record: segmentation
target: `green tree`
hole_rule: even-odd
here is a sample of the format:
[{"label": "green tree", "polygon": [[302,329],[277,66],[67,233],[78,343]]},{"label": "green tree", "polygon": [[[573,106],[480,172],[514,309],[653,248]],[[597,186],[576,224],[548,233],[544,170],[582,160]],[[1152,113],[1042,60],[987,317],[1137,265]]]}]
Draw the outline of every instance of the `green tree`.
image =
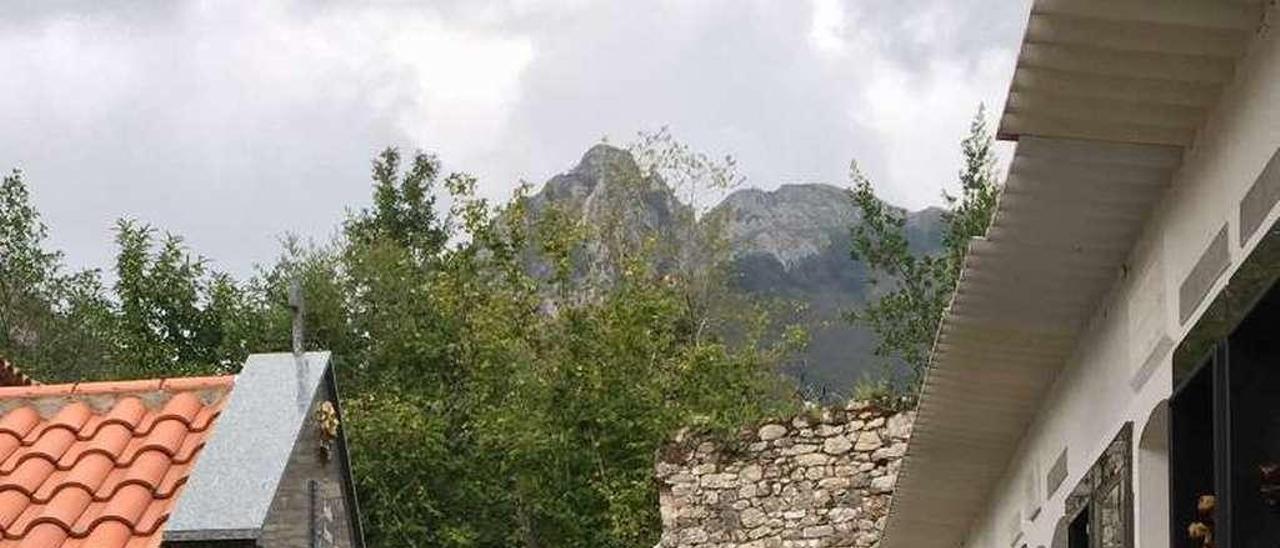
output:
[{"label": "green tree", "polygon": [[0,182],[0,353],[43,382],[150,377],[234,371],[249,352],[279,347],[282,339],[266,328],[272,310],[261,294],[208,267],[206,260],[192,255],[177,236],[167,235],[157,241],[154,229],[133,221],[119,221],[116,230],[117,253],[114,286],[105,287],[97,270],[67,272],[61,253],[44,249],[47,230],[31,202],[22,173],[15,171]]},{"label": "green tree", "polygon": [[[790,402],[772,368],[786,348],[762,345],[760,336],[730,344],[719,327],[738,322],[757,327],[766,323],[750,308],[709,307],[706,289],[664,265],[664,244],[645,234],[619,234],[615,225],[583,226],[571,212],[545,209],[532,216],[524,186],[504,208],[474,197],[473,178],[457,173],[443,178],[452,209],[418,230],[449,230],[450,239],[434,238],[440,247],[410,250],[405,243],[429,238],[367,229],[387,222],[386,212],[407,210],[407,204],[386,204],[358,213],[348,222],[338,283],[347,284],[349,323],[364,341],[355,354],[343,358],[348,375],[351,438],[371,543],[392,546],[651,546],[660,528],[651,473],[652,455],[672,432],[688,424],[725,431]],[[584,247],[591,247],[596,270],[610,274],[607,282],[575,276]],[[387,180],[403,180],[378,162],[374,170],[375,194]],[[618,181],[624,185],[648,185],[653,172],[633,172]],[[537,264],[553,265],[550,276],[530,273],[530,254]],[[402,459],[393,446],[432,463]],[[619,188],[620,197],[635,189]]]},{"label": "green tree", "polygon": [[0,181],[0,355],[22,365],[30,373],[46,379],[96,378],[100,365],[98,359],[108,343],[105,336],[108,302],[104,299],[97,271],[90,270],[67,273],[61,254],[44,248],[47,231],[31,201],[22,173],[15,170]]},{"label": "green tree", "polygon": [[[927,369],[930,352],[942,318],[951,300],[971,239],[985,235],[995,210],[1000,191],[995,172],[994,140],[987,126],[985,108],[980,107],[961,145],[964,161],[959,177],[959,196],[943,193],[948,210],[943,214],[944,230],[942,251],[936,254],[913,253],[907,238],[905,211],[886,204],[875,196],[871,181],[854,164],[850,171],[853,201],[861,213],[861,222],[853,227],[852,259],[861,261],[880,279],[890,284],[888,291],[864,307],[849,314],[850,320],[868,326],[879,338],[875,353],[893,363],[904,363],[908,369],[907,379],[895,386],[898,392],[911,396]],[[895,388],[893,380],[888,378],[869,381],[887,388]]]},{"label": "green tree", "polygon": [[180,237],[170,234],[158,238],[153,227],[130,220],[120,220],[116,226],[117,259],[110,331],[113,343],[109,358],[114,367],[112,375],[118,377],[150,377],[234,372],[250,352],[267,350],[270,337],[265,328],[264,305],[259,296],[243,287],[230,276],[212,269],[204,258],[191,254]]},{"label": "green tree", "polygon": [[421,261],[431,261],[441,251],[448,237],[448,227],[441,223],[435,208],[440,162],[435,156],[420,152],[415,154],[408,169],[402,171],[400,152],[395,147],[383,150],[373,164],[373,206],[348,219],[345,225],[345,236],[352,243],[366,245],[382,241],[396,244]]},{"label": "green tree", "polygon": [[[347,428],[368,541],[372,546],[525,547],[651,547],[660,532],[656,487],[651,478],[652,457],[672,433],[685,426],[728,433],[757,418],[791,408],[791,394],[773,368],[791,346],[764,342],[768,316],[751,303],[726,300],[723,248],[696,254],[656,233],[624,233],[619,226],[587,226],[580,215],[553,206],[533,212],[525,185],[501,207],[475,197],[475,178],[459,173],[445,175],[435,157],[419,152],[407,164],[390,148],[372,162],[372,206],[349,214],[335,240],[318,245],[286,238],[280,258],[244,283],[218,271],[180,240],[137,221],[118,222],[115,282],[106,288],[94,272],[63,276],[60,257],[41,248],[45,232],[17,174],[0,187],[0,322],[0,352],[38,366],[43,381],[165,376],[233,372],[248,352],[289,348],[291,317],[285,305],[291,284],[300,283],[306,298],[306,346],[333,351],[343,389]],[[624,170],[616,206],[642,194],[661,172],[691,182],[723,180],[729,170],[668,141],[644,168]],[[50,341],[90,340],[82,356],[37,353]],[[587,256],[609,280],[577,277]],[[714,233],[688,236],[718,242]],[[549,272],[530,268],[533,264],[553,265]],[[435,199],[448,192],[447,210]]]},{"label": "green tree", "polygon": [[36,346],[55,312],[59,279],[60,257],[43,249],[42,245],[47,232],[30,200],[21,172],[16,171],[0,180],[0,344],[15,354],[25,354],[24,348]]}]

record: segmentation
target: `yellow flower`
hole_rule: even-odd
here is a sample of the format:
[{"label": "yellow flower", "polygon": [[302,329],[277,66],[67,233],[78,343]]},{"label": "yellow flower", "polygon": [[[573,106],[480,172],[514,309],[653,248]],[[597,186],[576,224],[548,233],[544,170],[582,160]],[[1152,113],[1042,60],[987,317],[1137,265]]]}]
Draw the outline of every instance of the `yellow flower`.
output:
[{"label": "yellow flower", "polygon": [[1208,525],[1201,522],[1192,522],[1188,528],[1188,534],[1191,539],[1197,539],[1197,540],[1210,538],[1211,530]]}]

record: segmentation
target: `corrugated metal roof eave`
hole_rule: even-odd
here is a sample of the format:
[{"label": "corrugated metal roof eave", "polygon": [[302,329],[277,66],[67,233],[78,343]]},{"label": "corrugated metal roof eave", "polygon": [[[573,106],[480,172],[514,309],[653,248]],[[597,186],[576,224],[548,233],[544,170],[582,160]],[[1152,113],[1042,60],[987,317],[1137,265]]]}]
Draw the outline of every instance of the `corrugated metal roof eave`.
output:
[{"label": "corrugated metal roof eave", "polygon": [[[1002,198],[987,238],[974,241],[948,312],[939,330],[931,365],[924,382],[913,436],[899,478],[885,533],[885,548],[951,548],[958,544],[982,508],[992,486],[1003,475],[1014,448],[1035,412],[1040,398],[1074,348],[1082,327],[1119,276],[1121,266],[1152,206],[1166,188],[1181,160],[1181,149],[1173,146],[1116,144],[1056,138],[1023,137],[1015,153],[1014,163],[1038,162],[1043,171],[1011,171],[1004,195],[1018,195],[1016,201]],[[1043,185],[1036,175],[1047,171],[1068,182],[1075,173],[1101,184],[1088,185]],[[1065,243],[1046,253],[1043,245],[1050,240]],[[1149,175],[1137,179],[1127,176],[1139,167]],[[1052,213],[1042,206],[1052,200]],[[1099,201],[1113,206],[1096,208]],[[1047,260],[1053,268],[1040,268]]]}]

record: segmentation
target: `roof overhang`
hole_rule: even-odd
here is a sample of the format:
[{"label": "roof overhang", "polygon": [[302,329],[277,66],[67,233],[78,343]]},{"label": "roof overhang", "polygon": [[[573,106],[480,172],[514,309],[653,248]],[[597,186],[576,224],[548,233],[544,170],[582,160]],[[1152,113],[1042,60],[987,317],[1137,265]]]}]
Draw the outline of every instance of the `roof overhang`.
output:
[{"label": "roof overhang", "polygon": [[1181,158],[1181,148],[1158,145],[1128,145],[1025,136],[1018,146],[997,216],[985,239],[973,241],[958,288],[937,338],[907,456],[897,484],[886,537],[889,548],[955,548],[978,513],[984,509],[991,487],[1000,479],[1043,394],[1073,349],[1084,323],[1115,280],[1153,202],[1167,186]]},{"label": "roof overhang", "polygon": [[1117,142],[1188,146],[1224,87],[1233,77],[1235,62],[1241,57],[1261,23],[1261,0],[1036,0],[1033,5],[999,132],[1001,139],[1017,140],[1022,135],[1052,136]]},{"label": "roof overhang", "polygon": [[1240,0],[1035,0],[998,136],[1018,143],[993,224],[985,238],[973,240],[955,295],[937,336],[909,448],[899,477],[882,545],[888,548],[953,548],[960,546],[999,481],[1047,389],[1074,350],[1084,326],[1115,282],[1155,202],[1169,185],[1186,149],[1208,116],[1255,33],[1262,14],[1260,2]]}]

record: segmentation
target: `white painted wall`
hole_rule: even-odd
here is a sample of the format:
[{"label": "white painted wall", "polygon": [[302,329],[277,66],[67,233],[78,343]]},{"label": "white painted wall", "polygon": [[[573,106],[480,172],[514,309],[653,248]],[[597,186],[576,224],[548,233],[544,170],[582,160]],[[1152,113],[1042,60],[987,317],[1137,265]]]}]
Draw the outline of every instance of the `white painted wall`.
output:
[{"label": "white painted wall", "polygon": [[[1044,503],[1036,519],[1024,522],[1021,544],[1050,546],[1067,495],[1127,421],[1133,421],[1135,446],[1153,410],[1171,395],[1171,344],[1179,342],[1257,241],[1239,247],[1238,204],[1280,144],[1280,28],[1257,38],[1238,68],[1235,82],[1228,88],[1184,160],[1167,195],[1157,205],[1130,257],[1128,275],[1117,283],[1086,328],[1073,355],[1048,392],[1001,483],[994,488],[986,512],[976,520],[965,547],[1007,548],[1010,519],[1027,507],[1025,481],[1031,475],[1044,482],[1044,473],[1064,448],[1068,455],[1068,478]],[[1229,226],[1232,265],[1186,325],[1178,321],[1178,287],[1224,223]],[[1140,533],[1136,548],[1167,546],[1167,538]],[[1135,514],[1142,516],[1142,495],[1168,486],[1136,485]],[[1145,483],[1159,476],[1136,470],[1135,477]],[[1142,367],[1155,349],[1154,365],[1144,375]],[[1280,215],[1276,209],[1259,235]]]},{"label": "white painted wall", "polygon": [[1168,462],[1169,408],[1166,402],[1159,405],[1145,425],[1135,431],[1137,447],[1135,457],[1135,531],[1137,548],[1154,547],[1167,548],[1169,544],[1169,505]]}]

